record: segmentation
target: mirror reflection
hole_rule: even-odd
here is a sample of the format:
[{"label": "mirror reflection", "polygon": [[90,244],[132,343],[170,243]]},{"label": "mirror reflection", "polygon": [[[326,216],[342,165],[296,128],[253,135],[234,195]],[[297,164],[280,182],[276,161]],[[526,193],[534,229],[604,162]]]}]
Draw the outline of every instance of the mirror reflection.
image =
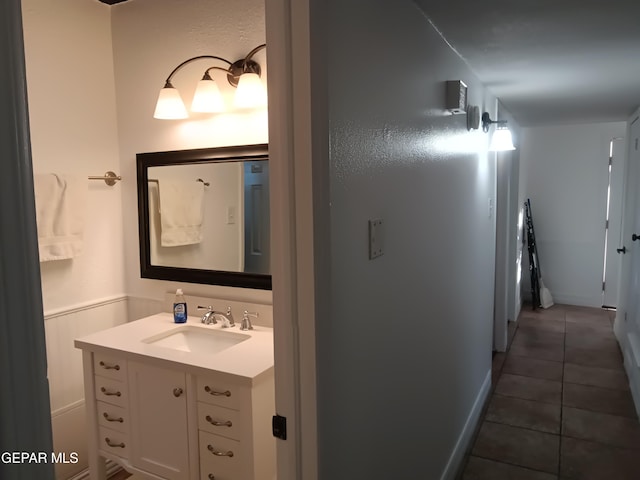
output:
[{"label": "mirror reflection", "polygon": [[269,221],[269,169],[266,145],[137,154],[138,172],[140,227],[141,273],[143,277],[258,288],[270,288]]}]

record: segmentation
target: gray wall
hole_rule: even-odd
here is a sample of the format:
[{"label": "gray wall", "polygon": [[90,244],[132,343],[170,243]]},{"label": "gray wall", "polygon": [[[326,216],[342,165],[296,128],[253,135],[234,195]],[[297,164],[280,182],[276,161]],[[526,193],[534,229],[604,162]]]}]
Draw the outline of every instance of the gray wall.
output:
[{"label": "gray wall", "polygon": [[[489,215],[489,198],[495,206],[495,154],[486,154],[488,136],[480,131],[466,132],[466,116],[453,116],[444,111],[445,80],[463,79],[468,85],[470,101],[495,115],[496,102],[410,1],[339,0],[329,3],[329,82],[330,164],[329,181],[331,230],[330,260],[331,277],[330,316],[319,321],[317,339],[320,478],[343,479],[440,478],[446,470],[450,479],[457,461],[446,467],[452,455],[464,448],[463,428],[490,377],[495,249],[495,218]],[[384,219],[385,254],[376,260],[368,260],[367,221],[374,218]]]}]

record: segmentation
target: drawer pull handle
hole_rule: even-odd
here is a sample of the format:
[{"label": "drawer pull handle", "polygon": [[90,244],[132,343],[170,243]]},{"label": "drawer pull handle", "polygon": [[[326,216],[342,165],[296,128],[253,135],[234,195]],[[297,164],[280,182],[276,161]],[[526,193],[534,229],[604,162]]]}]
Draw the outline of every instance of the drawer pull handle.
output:
[{"label": "drawer pull handle", "polygon": [[183,389],[178,387],[173,389],[173,395],[176,397],[180,397],[182,395],[183,391]]},{"label": "drawer pull handle", "polygon": [[213,390],[208,386],[204,386],[204,390],[211,395],[216,396],[223,396],[230,397],[232,393],[228,390],[221,392]]},{"label": "drawer pull handle", "polygon": [[212,454],[216,456],[227,457],[233,457],[234,455],[233,451],[222,452],[215,450],[213,446],[209,444],[207,448]]},{"label": "drawer pull handle", "polygon": [[123,442],[118,443],[114,443],[107,437],[105,437],[105,442],[106,442],[108,446],[116,448],[125,448],[125,443]]},{"label": "drawer pull handle", "polygon": [[230,421],[221,422],[214,420],[213,420],[211,416],[207,415],[205,419],[206,419],[206,421],[215,426],[223,426],[230,427],[232,426],[232,422]]},{"label": "drawer pull handle", "polygon": [[120,366],[117,364],[110,364],[103,362],[105,361],[100,361],[99,364],[102,368],[109,370],[112,369],[118,371],[120,370]]},{"label": "drawer pull handle", "polygon": [[120,391],[117,391],[115,392],[107,390],[105,387],[101,387],[101,391],[104,395],[109,396],[115,396],[119,397],[122,395]]},{"label": "drawer pull handle", "polygon": [[215,476],[212,474],[208,474],[208,479],[211,480],[215,480]]},{"label": "drawer pull handle", "polygon": [[108,422],[116,422],[123,423],[123,418],[121,417],[111,417],[106,411],[105,413],[104,411],[103,416]]}]

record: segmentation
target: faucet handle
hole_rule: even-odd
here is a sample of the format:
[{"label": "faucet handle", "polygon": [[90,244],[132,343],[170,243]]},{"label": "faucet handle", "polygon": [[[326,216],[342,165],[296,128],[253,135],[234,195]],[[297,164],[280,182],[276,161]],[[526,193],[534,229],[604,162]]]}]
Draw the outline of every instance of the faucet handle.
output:
[{"label": "faucet handle", "polygon": [[256,318],[260,315],[256,312],[248,312],[246,309],[243,314],[243,317],[240,330],[253,330],[253,327],[250,318],[252,316]]},{"label": "faucet handle", "polygon": [[213,311],[213,307],[209,305],[210,306],[202,306],[198,305],[197,308],[199,310],[207,310],[208,312]]}]

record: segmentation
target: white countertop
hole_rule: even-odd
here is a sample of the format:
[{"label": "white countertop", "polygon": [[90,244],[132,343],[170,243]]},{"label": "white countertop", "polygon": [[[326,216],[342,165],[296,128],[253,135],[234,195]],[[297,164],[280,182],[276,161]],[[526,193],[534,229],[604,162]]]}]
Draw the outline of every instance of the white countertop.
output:
[{"label": "white countertop", "polygon": [[[186,324],[177,324],[173,322],[173,315],[169,313],[162,313],[107,329],[75,340],[75,346],[80,349],[117,355],[127,359],[142,357],[161,363],[167,366],[165,362],[176,363],[201,375],[209,370],[225,373],[254,381],[263,374],[273,369],[273,332],[271,328],[255,326],[253,330],[241,331],[237,321],[235,327],[223,328],[219,325],[203,325],[198,317],[188,317]],[[222,330],[250,336],[251,337],[218,353],[214,354],[181,351],[144,342],[145,339],[167,333],[184,325],[209,330]]]}]

